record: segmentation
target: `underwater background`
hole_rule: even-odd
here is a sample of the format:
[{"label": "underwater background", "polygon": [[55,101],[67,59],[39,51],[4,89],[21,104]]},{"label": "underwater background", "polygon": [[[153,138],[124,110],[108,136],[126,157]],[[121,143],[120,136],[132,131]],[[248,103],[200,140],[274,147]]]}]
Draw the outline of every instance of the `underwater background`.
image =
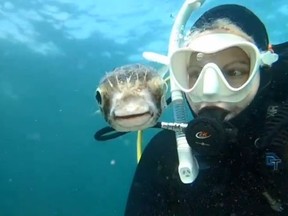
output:
[{"label": "underwater background", "polygon": [[[142,51],[153,51],[166,54],[171,27],[178,10],[184,1],[180,0],[146,0],[142,1],[132,0],[113,0],[109,1],[99,0],[13,0],[9,1],[1,0],[0,5],[0,216],[123,216],[126,199],[136,166],[136,133],[131,133],[110,141],[96,142],[93,137],[95,131],[107,125],[102,116],[98,113],[94,93],[100,79],[107,72],[118,66],[138,62],[149,64],[142,57]],[[204,6],[192,15],[191,21],[195,20],[202,13],[213,6],[226,3],[238,3],[252,9],[266,24],[272,43],[279,43],[288,40],[288,4],[286,0],[266,0],[240,1],[206,0]],[[158,130],[150,129],[144,132],[144,143],[147,143]],[[171,120],[171,108],[163,114],[162,119]]]}]

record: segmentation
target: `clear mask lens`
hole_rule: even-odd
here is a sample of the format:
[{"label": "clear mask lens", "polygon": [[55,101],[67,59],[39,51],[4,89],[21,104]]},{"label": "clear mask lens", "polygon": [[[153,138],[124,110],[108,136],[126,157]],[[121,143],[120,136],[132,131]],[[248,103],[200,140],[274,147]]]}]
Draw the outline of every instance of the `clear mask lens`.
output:
[{"label": "clear mask lens", "polygon": [[245,46],[245,51],[239,47],[232,47],[225,49],[215,53],[209,54],[198,52],[192,52],[189,61],[187,69],[187,74],[188,88],[191,89],[195,86],[199,78],[201,73],[203,73],[203,68],[209,63],[214,63],[219,68],[225,79],[230,87],[235,88],[241,88],[248,80],[251,76],[253,72],[255,65],[256,61],[251,61],[251,59],[255,59],[257,54],[256,54],[254,48],[248,49]]}]

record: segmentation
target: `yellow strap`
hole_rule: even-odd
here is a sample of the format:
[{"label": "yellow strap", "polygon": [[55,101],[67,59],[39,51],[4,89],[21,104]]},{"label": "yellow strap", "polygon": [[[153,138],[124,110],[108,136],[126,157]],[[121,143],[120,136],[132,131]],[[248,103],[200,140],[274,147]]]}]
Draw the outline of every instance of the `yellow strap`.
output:
[{"label": "yellow strap", "polygon": [[[143,147],[142,145],[143,141],[143,130],[138,130],[137,135],[137,163],[139,163],[142,153]],[[169,75],[166,79],[165,77],[165,82],[168,82],[170,80],[170,76]]]},{"label": "yellow strap", "polygon": [[141,130],[139,130],[137,134],[137,163],[139,163],[142,153],[142,147],[143,131]]}]

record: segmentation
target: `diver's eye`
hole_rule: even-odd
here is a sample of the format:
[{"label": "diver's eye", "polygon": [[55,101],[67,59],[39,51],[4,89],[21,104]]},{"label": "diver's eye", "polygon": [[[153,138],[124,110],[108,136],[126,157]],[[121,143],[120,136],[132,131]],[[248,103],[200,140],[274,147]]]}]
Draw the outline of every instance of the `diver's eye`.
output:
[{"label": "diver's eye", "polygon": [[99,90],[96,90],[96,97],[95,95],[96,100],[101,107],[102,104],[102,99],[101,94]]},{"label": "diver's eye", "polygon": [[249,76],[250,72],[250,65],[245,63],[240,62],[236,62],[236,63],[229,64],[223,68],[222,69],[224,76],[237,77],[245,76]]},{"label": "diver's eye", "polygon": [[239,70],[231,70],[229,71],[225,71],[225,75],[233,77],[234,76],[235,77],[240,76],[244,74],[245,73]]}]

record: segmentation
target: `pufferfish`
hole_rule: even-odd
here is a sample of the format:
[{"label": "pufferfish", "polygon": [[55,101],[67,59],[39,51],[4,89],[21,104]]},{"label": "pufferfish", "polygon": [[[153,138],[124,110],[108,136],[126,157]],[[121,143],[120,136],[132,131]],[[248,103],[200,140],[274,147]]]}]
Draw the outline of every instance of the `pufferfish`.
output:
[{"label": "pufferfish", "polygon": [[97,89],[96,90],[96,97],[100,110],[108,124],[117,131],[124,132],[142,130],[154,126],[157,122],[163,111],[167,107],[165,96],[167,89],[167,85],[163,77],[163,72],[166,69],[161,69],[162,72],[157,71],[152,67],[140,64],[130,64],[115,68],[113,71],[107,73],[105,77],[101,80]]}]

